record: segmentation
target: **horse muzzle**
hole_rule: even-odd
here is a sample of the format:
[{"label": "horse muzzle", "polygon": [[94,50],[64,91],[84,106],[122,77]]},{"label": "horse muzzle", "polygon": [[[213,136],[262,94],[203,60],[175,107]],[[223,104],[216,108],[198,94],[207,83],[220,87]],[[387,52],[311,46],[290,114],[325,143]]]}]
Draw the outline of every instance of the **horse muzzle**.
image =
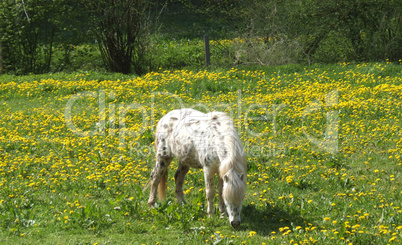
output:
[{"label": "horse muzzle", "polygon": [[240,225],[240,221],[231,221],[230,223],[233,228],[238,228]]}]

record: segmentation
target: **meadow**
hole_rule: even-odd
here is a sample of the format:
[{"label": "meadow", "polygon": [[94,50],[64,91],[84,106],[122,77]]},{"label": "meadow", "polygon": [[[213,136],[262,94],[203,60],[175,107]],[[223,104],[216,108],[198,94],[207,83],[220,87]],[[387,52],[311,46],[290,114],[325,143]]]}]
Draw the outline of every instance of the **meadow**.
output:
[{"label": "meadow", "polygon": [[[87,72],[68,74],[64,73],[24,76],[0,76],[0,244],[190,244],[317,244],[400,244],[402,240],[402,130],[402,78],[401,63],[343,63],[331,65],[260,67],[194,70],[161,70],[141,76]],[[215,110],[227,112],[232,118],[246,150],[248,171],[248,188],[243,206],[242,223],[238,230],[231,228],[226,218],[206,216],[205,188],[202,171],[193,169],[188,173],[184,187],[187,205],[181,206],[175,201],[173,176],[177,162],[172,162],[166,200],[158,202],[157,208],[151,209],[147,206],[148,192],[143,190],[154,165],[154,130],[157,122],[166,112],[183,107],[190,107],[206,112]]]}]

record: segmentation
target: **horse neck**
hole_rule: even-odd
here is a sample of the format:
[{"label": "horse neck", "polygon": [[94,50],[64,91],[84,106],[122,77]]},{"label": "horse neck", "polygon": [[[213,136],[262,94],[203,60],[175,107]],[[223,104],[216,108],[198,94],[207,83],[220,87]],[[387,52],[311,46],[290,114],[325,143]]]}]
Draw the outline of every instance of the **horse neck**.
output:
[{"label": "horse neck", "polygon": [[233,132],[227,135],[224,143],[225,147],[228,147],[229,155],[225,155],[226,158],[221,159],[221,164],[222,170],[226,173],[229,169],[233,169],[240,173],[240,174],[246,172],[245,158],[244,154],[245,155],[243,147],[239,138],[236,132],[233,129]]}]

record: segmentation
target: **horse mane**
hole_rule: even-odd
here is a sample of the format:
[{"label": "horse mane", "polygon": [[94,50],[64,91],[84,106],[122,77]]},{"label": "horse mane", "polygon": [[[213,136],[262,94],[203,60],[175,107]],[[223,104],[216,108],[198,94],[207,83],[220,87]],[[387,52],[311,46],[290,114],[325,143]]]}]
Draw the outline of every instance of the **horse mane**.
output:
[{"label": "horse mane", "polygon": [[[223,135],[223,141],[216,145],[219,159],[220,158],[221,163],[219,169],[219,174],[222,179],[226,173],[231,174],[230,170],[233,170],[238,173],[239,177],[242,174],[246,175],[246,167],[245,154],[240,138],[237,133],[234,127],[233,122],[227,114],[222,112],[211,112],[210,115],[212,127],[216,127],[217,132],[221,135]],[[244,176],[243,180],[245,184],[246,176]]]},{"label": "horse mane", "polygon": [[222,195],[227,198],[231,200],[232,204],[243,199],[246,188],[245,180],[246,180],[245,174],[243,174],[243,180],[237,173],[236,175],[235,170],[231,169],[229,169],[225,176],[227,177],[227,181],[225,185],[225,189],[224,187]]}]

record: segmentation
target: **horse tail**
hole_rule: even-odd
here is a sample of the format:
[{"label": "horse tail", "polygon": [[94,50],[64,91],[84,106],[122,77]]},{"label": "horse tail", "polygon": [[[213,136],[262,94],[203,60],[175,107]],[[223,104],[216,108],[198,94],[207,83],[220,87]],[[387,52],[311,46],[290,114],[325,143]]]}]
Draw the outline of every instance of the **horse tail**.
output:
[{"label": "horse tail", "polygon": [[168,178],[168,169],[166,169],[162,175],[161,180],[158,186],[158,196],[159,200],[161,200],[165,199],[166,195],[167,182]]},{"label": "horse tail", "polygon": [[[160,182],[158,186],[158,196],[159,200],[161,200],[165,199],[166,194],[166,190],[168,174],[168,170],[166,170],[162,175]],[[155,136],[155,152],[158,152],[158,143],[159,145],[158,139],[159,123],[156,129]]]}]

